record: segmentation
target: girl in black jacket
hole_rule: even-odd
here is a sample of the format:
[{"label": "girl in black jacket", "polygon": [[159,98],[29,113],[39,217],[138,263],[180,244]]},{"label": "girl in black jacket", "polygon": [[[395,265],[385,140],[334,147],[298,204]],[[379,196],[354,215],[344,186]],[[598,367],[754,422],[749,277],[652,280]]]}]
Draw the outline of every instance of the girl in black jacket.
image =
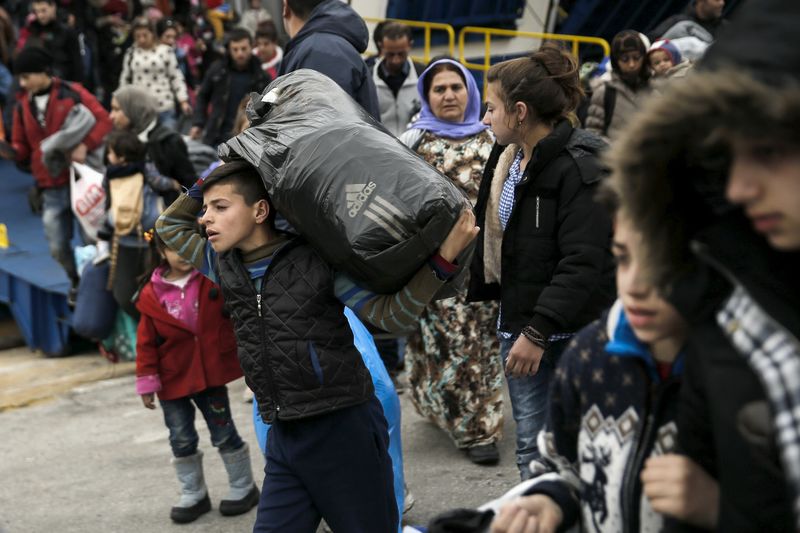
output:
[{"label": "girl in black jacket", "polygon": [[484,172],[476,207],[477,223],[485,230],[479,235],[471,276],[469,297],[473,300],[501,300],[501,315],[497,326],[517,430],[517,464],[523,479],[530,477],[529,463],[540,456],[535,439],[544,424],[548,385],[552,369],[569,336],[598,317],[614,300],[613,264],[609,251],[611,227],[609,215],[592,199],[602,171],[595,155],[605,146],[597,136],[574,128],[566,116],[577,106],[581,93],[576,65],[572,57],[554,48],[545,47],[531,56],[497,64],[488,73],[487,111],[484,120],[498,139]]}]

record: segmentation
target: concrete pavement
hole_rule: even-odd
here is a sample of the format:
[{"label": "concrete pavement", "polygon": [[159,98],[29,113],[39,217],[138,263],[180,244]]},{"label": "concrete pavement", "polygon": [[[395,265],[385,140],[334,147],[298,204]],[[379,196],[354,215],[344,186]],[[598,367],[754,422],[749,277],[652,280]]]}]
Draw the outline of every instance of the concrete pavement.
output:
[{"label": "concrete pavement", "polygon": [[[0,415],[0,532],[5,533],[179,532],[250,532],[256,512],[237,517],[223,517],[217,512],[218,501],[227,493],[227,480],[221,460],[209,443],[208,432],[202,421],[197,425],[205,458],[205,474],[214,509],[195,523],[182,526],[174,525],[168,520],[169,507],[177,501],[178,487],[170,461],[170,453],[160,408],[154,412],[144,409],[134,390],[134,377],[111,377],[131,369],[109,364],[97,354],[60,359],[47,359],[12,351],[0,352],[0,388],[8,406]],[[417,415],[406,394],[402,396],[405,475],[417,503],[405,517],[409,524],[424,524],[437,513],[456,507],[471,507],[493,498],[514,485],[518,478],[513,458],[513,422],[506,397],[506,435],[501,444],[501,465],[495,468],[472,465],[441,431]],[[252,450],[257,450],[251,419],[251,405],[241,401],[244,384],[240,379],[229,387],[235,421]],[[47,385],[27,401],[19,381],[41,379],[49,372],[56,395],[48,400]],[[251,456],[258,483],[263,479],[263,460],[257,451]],[[74,386],[86,380],[94,383]],[[79,373],[83,378],[69,380]]]}]

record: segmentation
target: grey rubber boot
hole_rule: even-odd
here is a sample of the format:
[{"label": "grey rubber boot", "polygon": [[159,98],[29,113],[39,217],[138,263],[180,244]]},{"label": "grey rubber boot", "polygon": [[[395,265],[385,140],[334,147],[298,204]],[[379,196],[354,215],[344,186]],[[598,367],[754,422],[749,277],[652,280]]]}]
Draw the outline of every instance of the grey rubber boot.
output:
[{"label": "grey rubber boot", "polygon": [[258,504],[260,495],[259,491],[253,480],[248,444],[244,443],[242,447],[236,450],[220,452],[228,475],[230,488],[227,498],[222,500],[219,507],[220,513],[227,516],[239,515],[247,512]]},{"label": "grey rubber boot", "polygon": [[201,515],[210,511],[211,505],[204,479],[202,463],[203,453],[198,450],[194,455],[172,459],[181,487],[181,496],[178,504],[171,509],[170,518],[177,523],[186,523],[194,521]]}]

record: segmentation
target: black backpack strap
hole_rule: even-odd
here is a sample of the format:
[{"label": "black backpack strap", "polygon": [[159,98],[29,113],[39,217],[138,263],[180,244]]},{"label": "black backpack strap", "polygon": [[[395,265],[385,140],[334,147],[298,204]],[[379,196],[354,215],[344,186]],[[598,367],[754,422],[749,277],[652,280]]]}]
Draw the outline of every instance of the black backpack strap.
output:
[{"label": "black backpack strap", "polygon": [[606,84],[604,96],[603,109],[604,107],[604,123],[603,132],[606,136],[613,116],[616,102],[617,90],[609,84]]}]

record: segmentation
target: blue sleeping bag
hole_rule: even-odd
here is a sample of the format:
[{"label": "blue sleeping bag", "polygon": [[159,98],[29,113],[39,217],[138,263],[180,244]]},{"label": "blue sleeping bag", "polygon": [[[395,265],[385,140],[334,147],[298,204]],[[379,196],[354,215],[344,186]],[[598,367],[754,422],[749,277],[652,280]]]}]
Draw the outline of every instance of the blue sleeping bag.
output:
[{"label": "blue sleeping bag", "polygon": [[[345,313],[354,335],[354,344],[361,354],[364,362],[372,377],[376,396],[381,404],[388,424],[390,441],[389,452],[392,462],[394,478],[394,488],[398,509],[398,516],[402,518],[404,498],[404,484],[401,433],[401,416],[399,399],[391,379],[385,368],[376,348],[372,336],[363,324],[349,308],[345,308]],[[269,425],[263,422],[259,414],[257,402],[253,401],[253,413],[254,423],[257,439],[263,455],[266,453],[266,444]],[[399,532],[403,526],[399,526]]]}]

